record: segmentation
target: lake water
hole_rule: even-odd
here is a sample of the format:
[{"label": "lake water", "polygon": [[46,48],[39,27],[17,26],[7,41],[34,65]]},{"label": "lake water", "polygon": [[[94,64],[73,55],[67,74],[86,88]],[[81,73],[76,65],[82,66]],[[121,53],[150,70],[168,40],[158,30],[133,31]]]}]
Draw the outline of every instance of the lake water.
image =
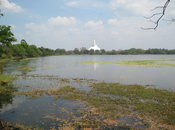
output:
[{"label": "lake water", "polygon": [[135,66],[137,67],[127,66],[118,66],[111,64],[101,65],[97,63],[96,63],[92,65],[85,65],[80,63],[83,61],[94,61],[109,62],[113,62],[125,60],[158,60],[175,59],[175,55],[116,55],[112,56],[106,55],[88,55],[86,56],[59,56],[41,57],[34,59],[24,61],[20,61],[10,62],[4,65],[3,72],[5,74],[21,74],[22,72],[15,70],[14,69],[18,67],[24,67],[26,66],[35,67],[35,71],[25,73],[27,74],[52,75],[58,76],[62,78],[80,78],[95,79],[100,81],[109,82],[118,82],[123,84],[127,84],[154,85],[158,88],[171,89],[175,89],[175,79],[174,81],[175,73],[175,68],[173,67],[165,67],[161,68],[149,67],[141,67]]},{"label": "lake water", "polygon": [[[20,76],[14,82],[14,86],[32,86],[32,88],[25,88],[21,87],[18,91],[23,91],[29,89],[45,87],[61,87],[61,83],[54,79],[47,79],[42,77],[47,76],[54,76],[58,78],[66,79],[79,78],[84,79],[84,83],[91,79],[96,80],[99,82],[103,81],[108,83],[112,82],[114,83],[129,84],[152,85],[157,88],[164,89],[168,89],[175,90],[175,68],[166,66],[161,68],[150,67],[128,66],[117,66],[113,64],[100,64],[96,63],[91,65],[81,64],[82,61],[92,61],[109,62],[113,62],[127,60],[160,60],[175,59],[175,55],[111,55],[80,55],[76,56],[55,56],[41,57],[25,60],[17,60],[9,62],[4,64],[2,74],[11,74]],[[47,128],[54,125],[57,122],[50,119],[42,118],[47,115],[53,116],[55,115],[60,118],[67,118],[68,116],[65,112],[59,113],[57,108],[66,108],[68,112],[73,112],[76,116],[76,108],[82,107],[84,105],[73,101],[63,99],[59,99],[54,102],[54,97],[50,96],[46,96],[35,99],[27,99],[27,97],[19,95],[11,98],[10,102],[0,105],[4,106],[0,110],[0,118],[6,121],[10,121],[24,123],[24,122],[28,125],[38,125]],[[80,83],[75,86],[88,91],[89,88],[85,86],[82,87],[83,83]],[[20,69],[29,67],[32,70],[29,72]],[[36,77],[32,77],[33,74]],[[74,82],[69,84],[75,84]]]}]

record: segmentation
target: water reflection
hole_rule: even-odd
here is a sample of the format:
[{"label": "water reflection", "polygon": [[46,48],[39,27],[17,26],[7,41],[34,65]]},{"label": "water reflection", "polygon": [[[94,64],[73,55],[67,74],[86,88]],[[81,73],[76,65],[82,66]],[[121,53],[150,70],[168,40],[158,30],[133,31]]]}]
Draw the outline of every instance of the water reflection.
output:
[{"label": "water reflection", "polygon": [[[42,98],[33,99],[22,101],[23,102],[21,105],[21,102],[18,102],[18,107],[11,109],[11,111],[7,111],[1,114],[0,113],[0,118],[1,116],[3,120],[9,120],[14,122],[18,122],[22,124],[24,123],[29,126],[32,125],[34,126],[37,125],[41,128],[49,129],[50,127],[55,125],[55,126],[63,120],[61,119],[67,119],[70,117],[69,113],[71,113],[75,115],[76,116],[78,116],[77,112],[77,108],[85,106],[81,103],[79,103],[75,101],[71,101],[62,99],[59,99],[55,101],[53,97],[40,97]],[[20,99],[21,97],[17,98]]]},{"label": "water reflection", "polygon": [[95,63],[93,65],[94,67],[94,71],[96,71],[99,65],[97,64],[99,63]]},{"label": "water reflection", "polygon": [[28,58],[26,59],[19,59],[7,62],[8,63],[3,64],[3,73],[6,74],[18,74],[16,73],[25,74],[23,75],[28,74],[28,72],[35,71],[36,69],[35,59],[36,60],[35,58]]},{"label": "water reflection", "polygon": [[4,111],[1,109],[5,107],[8,105],[13,103],[13,96],[14,98],[13,93],[14,92],[16,91],[16,88],[12,87],[12,85],[8,86],[4,86],[0,85],[0,112]]},{"label": "water reflection", "polygon": [[[10,99],[10,102],[3,104],[3,105],[0,110],[0,112],[1,114],[5,112],[6,111],[8,111],[12,109],[17,108],[19,104],[23,102],[26,98],[23,96],[16,96],[18,97],[14,97]],[[10,112],[12,113],[16,112],[14,111]],[[6,97],[5,99],[7,99]]]}]

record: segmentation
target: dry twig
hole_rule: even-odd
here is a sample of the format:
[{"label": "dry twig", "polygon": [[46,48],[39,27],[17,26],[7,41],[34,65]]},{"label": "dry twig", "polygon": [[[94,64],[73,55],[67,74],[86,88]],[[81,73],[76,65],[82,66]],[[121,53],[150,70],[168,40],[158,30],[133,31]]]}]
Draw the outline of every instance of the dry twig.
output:
[{"label": "dry twig", "polygon": [[[149,17],[145,17],[144,15],[144,18],[149,19],[151,20],[149,21],[154,23],[157,25],[153,28],[145,28],[141,27],[141,29],[147,30],[152,29],[156,30],[156,29],[158,26],[160,19],[164,16],[165,12],[166,9],[170,1],[171,0],[167,0],[165,4],[163,5],[165,6],[158,6],[151,10],[152,11],[158,8],[162,8],[164,10],[160,13],[156,13]],[[151,18],[155,16],[156,15],[161,15],[158,19],[157,21],[152,21]],[[175,19],[174,20],[173,17],[171,21],[175,21]],[[171,22],[171,23],[172,23],[173,22]]]}]

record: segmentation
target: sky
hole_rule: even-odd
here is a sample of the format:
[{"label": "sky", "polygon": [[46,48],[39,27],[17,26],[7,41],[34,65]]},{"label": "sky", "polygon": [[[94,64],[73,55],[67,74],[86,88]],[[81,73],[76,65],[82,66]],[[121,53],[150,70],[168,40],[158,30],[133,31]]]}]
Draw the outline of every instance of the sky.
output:
[{"label": "sky", "polygon": [[[69,50],[73,50],[76,48],[80,48],[84,47],[89,48],[93,45],[94,37],[99,48],[107,50],[117,50],[121,49],[123,50],[133,48],[139,48],[143,49],[156,48],[175,49],[175,23],[169,24],[168,20],[175,18],[175,1],[171,1],[168,6],[165,14],[163,18],[165,20],[160,20],[157,30],[144,30],[139,27],[153,27],[156,25],[152,22],[148,22],[150,21],[142,16],[151,16],[152,14],[161,12],[163,10],[161,8],[150,11],[157,6],[161,6],[165,4],[166,0],[96,0],[0,0],[1,2],[0,9],[4,16],[0,18],[0,25],[11,25],[11,30],[17,40],[15,44],[20,43],[21,39],[25,39],[29,45],[35,45],[38,47],[43,47],[53,49],[57,49],[57,48]],[[158,17],[155,16],[152,20],[156,20]]]}]

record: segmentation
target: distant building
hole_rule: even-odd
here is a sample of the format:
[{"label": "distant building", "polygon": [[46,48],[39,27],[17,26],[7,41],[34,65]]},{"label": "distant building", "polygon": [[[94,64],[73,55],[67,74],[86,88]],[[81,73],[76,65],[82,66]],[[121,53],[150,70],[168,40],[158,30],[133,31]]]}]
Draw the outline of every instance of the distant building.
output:
[{"label": "distant building", "polygon": [[100,52],[100,48],[96,45],[95,39],[94,37],[94,42],[93,46],[88,49],[89,50],[93,49],[95,52],[95,50],[99,50]]}]

